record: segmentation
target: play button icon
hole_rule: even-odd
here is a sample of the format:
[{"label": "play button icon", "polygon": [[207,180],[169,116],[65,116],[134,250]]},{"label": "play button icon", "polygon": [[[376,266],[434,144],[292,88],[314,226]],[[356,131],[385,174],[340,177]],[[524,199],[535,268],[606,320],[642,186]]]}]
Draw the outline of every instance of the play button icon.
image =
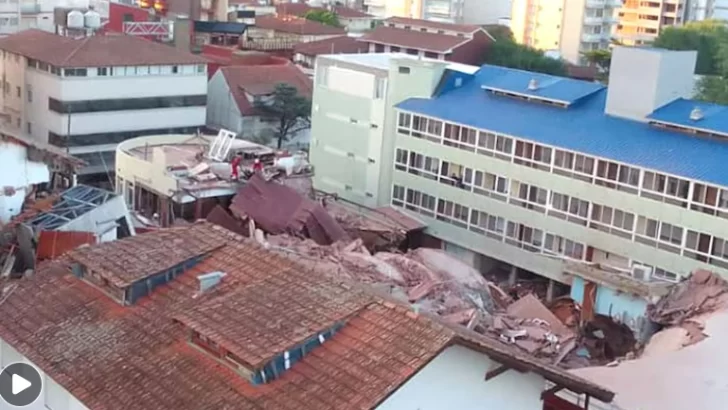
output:
[{"label": "play button icon", "polygon": [[24,378],[16,374],[12,374],[11,384],[12,386],[12,395],[16,395],[26,390],[32,386],[32,383]]},{"label": "play button icon", "polygon": [[0,375],[0,397],[12,406],[21,407],[28,406],[37,400],[42,391],[42,379],[40,373],[31,365],[24,363],[13,363],[3,369]]}]

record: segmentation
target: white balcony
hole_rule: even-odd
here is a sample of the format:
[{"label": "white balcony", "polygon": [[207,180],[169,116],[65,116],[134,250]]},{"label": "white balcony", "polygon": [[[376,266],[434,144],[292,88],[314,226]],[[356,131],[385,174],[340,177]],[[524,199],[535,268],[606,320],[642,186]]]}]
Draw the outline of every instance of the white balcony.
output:
[{"label": "white balcony", "polygon": [[604,8],[606,4],[606,0],[586,0],[586,7],[595,9],[599,9]]},{"label": "white balcony", "polygon": [[609,40],[609,33],[583,33],[581,39],[584,42],[591,43],[595,43],[603,41],[605,38]]},{"label": "white balcony", "polygon": [[20,10],[20,5],[18,1],[16,0],[0,0],[0,13],[4,14],[13,13],[18,13]]},{"label": "white balcony", "polygon": [[585,16],[584,19],[584,23],[585,25],[596,26],[605,24],[605,20],[604,17],[589,16]]}]

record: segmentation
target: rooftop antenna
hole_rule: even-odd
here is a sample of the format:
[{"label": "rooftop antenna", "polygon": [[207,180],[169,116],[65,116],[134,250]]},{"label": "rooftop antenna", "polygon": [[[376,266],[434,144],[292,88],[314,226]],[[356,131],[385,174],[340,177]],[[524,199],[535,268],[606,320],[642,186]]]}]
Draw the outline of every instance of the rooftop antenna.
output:
[{"label": "rooftop antenna", "polygon": [[529,81],[528,86],[528,90],[533,91],[537,90],[539,87],[538,80],[534,78],[533,78]]},{"label": "rooftop antenna", "polygon": [[693,121],[698,121],[704,118],[704,114],[702,110],[698,107],[695,107],[691,110],[689,118]]}]

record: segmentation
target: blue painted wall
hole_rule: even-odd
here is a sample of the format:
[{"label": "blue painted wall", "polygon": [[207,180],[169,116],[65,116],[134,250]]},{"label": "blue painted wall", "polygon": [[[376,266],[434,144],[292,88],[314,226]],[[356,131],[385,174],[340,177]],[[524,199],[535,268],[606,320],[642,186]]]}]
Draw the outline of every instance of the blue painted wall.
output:
[{"label": "blue painted wall", "polygon": [[[636,337],[641,340],[648,335],[645,334],[647,327],[646,310],[648,303],[645,299],[628,294],[619,292],[606,286],[598,285],[595,309],[596,313],[617,318],[621,321],[629,326],[635,333]],[[574,277],[571,287],[571,298],[583,305],[584,295],[584,288],[585,282],[582,278]]]}]

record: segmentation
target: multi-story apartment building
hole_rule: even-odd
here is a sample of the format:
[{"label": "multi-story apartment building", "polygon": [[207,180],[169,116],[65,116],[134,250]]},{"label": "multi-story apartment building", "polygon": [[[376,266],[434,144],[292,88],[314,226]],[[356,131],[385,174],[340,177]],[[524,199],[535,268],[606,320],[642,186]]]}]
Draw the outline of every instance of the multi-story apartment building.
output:
[{"label": "multi-story apartment building", "polygon": [[97,176],[104,181],[109,181],[108,173],[113,173],[115,147],[120,142],[137,136],[170,133],[192,133],[205,124],[207,83],[207,60],[178,49],[143,39],[125,35],[91,36],[83,38],[65,37],[37,30],[27,30],[1,39],[2,60],[0,64],[4,90],[1,99],[7,124],[35,140],[60,146],[89,164],[81,173],[89,176],[85,181],[90,182]]},{"label": "multi-story apartment building", "polygon": [[687,21],[701,21],[709,19],[728,20],[728,0],[692,0],[687,3],[685,19]]},{"label": "multi-story apartment building", "polygon": [[374,0],[364,0],[363,4],[367,12],[380,19],[395,17],[422,19],[446,23],[465,24],[497,24],[500,19],[509,17],[511,10],[511,0],[497,0],[485,2],[476,0]]},{"label": "multi-story apartment building", "polygon": [[496,259],[562,283],[571,284],[569,271],[587,275],[587,267],[600,265],[639,279],[675,281],[701,266],[728,276],[728,182],[723,164],[728,152],[728,108],[686,99],[692,92],[696,53],[637,48],[615,47],[608,89],[599,84],[491,66],[477,68],[415,58],[358,55],[320,57],[317,65],[313,100],[311,160],[316,168],[314,187],[369,206],[394,205],[409,211],[428,224],[427,233],[462,250],[485,273]]},{"label": "multi-story apartment building", "polygon": [[510,27],[516,41],[542,50],[555,51],[564,59],[574,64],[583,63],[582,52],[606,48],[610,45],[612,28],[615,22],[615,9],[621,6],[621,0],[574,0],[553,2],[538,0],[513,0],[512,6]]},{"label": "multi-story apartment building", "polygon": [[688,0],[625,0],[623,5],[618,11],[618,22],[613,33],[616,40],[625,45],[639,45],[648,44],[654,41],[664,27],[681,25],[686,21],[688,6]]}]

